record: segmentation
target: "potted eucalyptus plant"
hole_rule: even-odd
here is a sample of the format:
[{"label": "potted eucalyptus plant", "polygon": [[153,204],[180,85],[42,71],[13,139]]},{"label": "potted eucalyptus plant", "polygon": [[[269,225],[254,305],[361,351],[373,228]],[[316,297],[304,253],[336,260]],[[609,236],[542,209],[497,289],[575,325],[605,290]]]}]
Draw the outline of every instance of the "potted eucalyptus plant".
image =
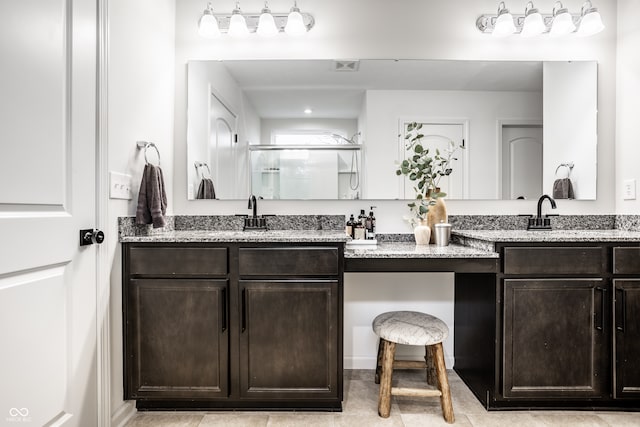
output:
[{"label": "potted eucalyptus plant", "polygon": [[414,182],[415,200],[408,205],[412,214],[408,221],[413,226],[417,244],[427,244],[433,235],[432,231],[434,224],[440,220],[447,221],[446,210],[443,199],[447,195],[439,188],[439,183],[442,177],[452,174],[451,162],[458,159],[453,156],[456,151],[464,146],[456,146],[455,142],[449,141],[447,148],[443,150],[426,148],[422,142],[424,135],[421,131],[422,124],[417,122],[407,123],[405,139],[405,148],[408,153],[407,158],[400,163],[395,173],[399,176],[404,175]]}]

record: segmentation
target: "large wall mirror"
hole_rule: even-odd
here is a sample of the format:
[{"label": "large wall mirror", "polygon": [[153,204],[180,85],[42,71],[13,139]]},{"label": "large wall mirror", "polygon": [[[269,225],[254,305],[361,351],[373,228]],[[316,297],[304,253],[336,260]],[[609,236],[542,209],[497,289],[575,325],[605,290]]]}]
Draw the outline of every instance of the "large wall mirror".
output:
[{"label": "large wall mirror", "polygon": [[412,184],[396,174],[397,163],[405,157],[404,140],[408,122],[421,122],[426,147],[453,142],[460,148],[452,164],[453,172],[440,184],[449,199],[533,199],[544,193],[567,199],[596,199],[597,141],[597,64],[593,61],[542,61],[325,60],[234,60],[188,62],[188,195],[190,199],[245,199],[251,194],[267,199],[413,199]]}]

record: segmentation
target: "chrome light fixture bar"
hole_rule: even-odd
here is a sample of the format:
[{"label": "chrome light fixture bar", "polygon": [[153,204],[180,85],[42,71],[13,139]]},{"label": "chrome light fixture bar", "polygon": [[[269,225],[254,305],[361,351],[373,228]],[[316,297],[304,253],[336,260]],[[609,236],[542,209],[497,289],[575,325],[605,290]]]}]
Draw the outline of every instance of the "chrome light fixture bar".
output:
[{"label": "chrome light fixture bar", "polygon": [[261,37],[270,37],[283,32],[293,36],[303,34],[314,28],[315,20],[311,14],[300,11],[295,0],[290,12],[271,12],[266,1],[263,9],[258,12],[243,12],[240,8],[239,0],[231,13],[216,13],[210,1],[198,21],[198,34],[205,38],[215,38],[223,34],[227,34],[232,37],[242,37],[254,33]]},{"label": "chrome light fixture bar", "polygon": [[543,34],[547,34],[552,37],[567,35],[574,33],[579,36],[586,36],[596,34],[605,28],[597,8],[593,7],[591,0],[586,0],[583,5],[580,13],[571,13],[563,6],[561,1],[556,1],[552,13],[548,14],[542,14],[534,6],[532,0],[527,3],[523,14],[511,14],[504,1],[499,3],[498,10],[495,15],[483,14],[476,21],[476,27],[483,33],[498,36],[508,36],[514,34],[524,37],[533,37]]}]

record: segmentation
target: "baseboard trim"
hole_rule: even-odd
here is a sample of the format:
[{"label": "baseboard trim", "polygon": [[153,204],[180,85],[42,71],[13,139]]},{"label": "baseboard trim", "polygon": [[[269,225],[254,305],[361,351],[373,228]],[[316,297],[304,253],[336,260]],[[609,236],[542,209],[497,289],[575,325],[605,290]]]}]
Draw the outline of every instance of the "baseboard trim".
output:
[{"label": "baseboard trim", "polygon": [[136,415],[137,411],[134,401],[124,401],[120,407],[112,414],[111,421],[111,427],[123,427]]}]

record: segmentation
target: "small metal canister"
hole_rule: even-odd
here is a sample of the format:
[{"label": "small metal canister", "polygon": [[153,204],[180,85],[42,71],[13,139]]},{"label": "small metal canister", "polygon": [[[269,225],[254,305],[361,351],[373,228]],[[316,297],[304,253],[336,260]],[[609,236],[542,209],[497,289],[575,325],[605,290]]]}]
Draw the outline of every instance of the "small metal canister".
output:
[{"label": "small metal canister", "polygon": [[436,246],[445,246],[449,245],[450,238],[451,232],[451,224],[447,223],[438,223],[434,225],[435,229],[435,242]]}]

